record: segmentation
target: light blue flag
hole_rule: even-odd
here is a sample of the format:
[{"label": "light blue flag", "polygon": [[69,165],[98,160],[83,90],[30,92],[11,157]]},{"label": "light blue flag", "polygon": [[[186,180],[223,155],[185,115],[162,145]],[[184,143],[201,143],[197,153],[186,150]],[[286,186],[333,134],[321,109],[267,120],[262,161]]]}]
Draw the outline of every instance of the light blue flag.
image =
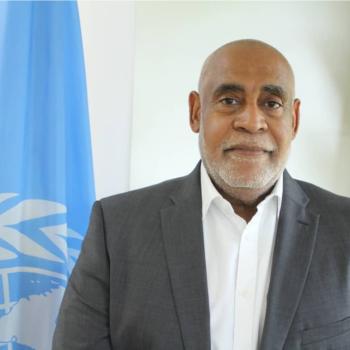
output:
[{"label": "light blue flag", "polygon": [[21,349],[49,350],[60,304],[70,271],[76,260],[86,228],[94,194],[91,151],[83,54],[77,6],[75,2],[27,2],[0,2],[0,350]]}]

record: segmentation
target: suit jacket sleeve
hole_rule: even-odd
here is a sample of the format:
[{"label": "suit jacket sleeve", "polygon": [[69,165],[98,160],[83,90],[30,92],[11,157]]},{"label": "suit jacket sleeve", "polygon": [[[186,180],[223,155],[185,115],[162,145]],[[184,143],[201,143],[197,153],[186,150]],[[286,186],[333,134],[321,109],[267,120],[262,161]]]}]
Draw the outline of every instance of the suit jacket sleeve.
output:
[{"label": "suit jacket sleeve", "polygon": [[80,256],[71,276],[63,299],[53,340],[53,350],[87,350],[91,349],[108,350],[112,350],[109,331],[109,260],[105,242],[105,237],[103,215],[100,202],[96,202],[93,207],[88,232],[84,241]]}]

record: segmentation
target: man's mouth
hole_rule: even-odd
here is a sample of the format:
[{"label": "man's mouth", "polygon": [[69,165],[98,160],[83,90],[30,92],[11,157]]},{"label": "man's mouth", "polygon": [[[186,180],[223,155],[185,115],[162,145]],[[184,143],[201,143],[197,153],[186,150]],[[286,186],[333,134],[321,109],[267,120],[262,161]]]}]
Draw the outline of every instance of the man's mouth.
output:
[{"label": "man's mouth", "polygon": [[270,154],[274,151],[269,147],[265,147],[253,145],[236,144],[238,145],[234,145],[227,147],[224,148],[224,153],[233,155],[234,156],[248,158],[256,158],[265,156]]}]

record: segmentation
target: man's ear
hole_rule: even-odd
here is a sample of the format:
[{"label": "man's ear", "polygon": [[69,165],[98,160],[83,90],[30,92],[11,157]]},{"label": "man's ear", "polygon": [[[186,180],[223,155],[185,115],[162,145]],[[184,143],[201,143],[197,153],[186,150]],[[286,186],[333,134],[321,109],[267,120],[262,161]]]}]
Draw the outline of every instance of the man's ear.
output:
[{"label": "man's ear", "polygon": [[190,126],[193,132],[198,133],[200,129],[200,98],[199,93],[195,91],[191,91],[188,100],[189,104],[190,122]]},{"label": "man's ear", "polygon": [[299,128],[300,114],[300,107],[301,101],[298,99],[294,99],[293,104],[293,109],[292,113],[293,117],[293,139],[294,139],[297,133]]}]

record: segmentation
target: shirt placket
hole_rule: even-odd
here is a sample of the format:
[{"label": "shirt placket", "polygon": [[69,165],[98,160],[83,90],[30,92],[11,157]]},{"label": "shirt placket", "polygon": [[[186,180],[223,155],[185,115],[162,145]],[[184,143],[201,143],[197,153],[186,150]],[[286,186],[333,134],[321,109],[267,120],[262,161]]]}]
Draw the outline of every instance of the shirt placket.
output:
[{"label": "shirt placket", "polygon": [[255,344],[253,344],[255,324],[254,315],[255,317],[255,307],[258,258],[258,241],[257,237],[260,217],[260,215],[256,215],[243,231],[240,241],[237,268],[235,298],[235,311],[234,334],[234,350],[246,350],[255,349]]}]

